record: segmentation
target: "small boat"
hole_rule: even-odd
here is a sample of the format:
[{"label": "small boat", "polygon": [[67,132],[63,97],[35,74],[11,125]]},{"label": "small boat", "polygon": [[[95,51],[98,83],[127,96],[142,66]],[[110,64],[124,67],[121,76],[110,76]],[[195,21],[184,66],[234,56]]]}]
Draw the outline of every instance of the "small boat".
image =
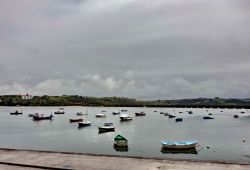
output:
[{"label": "small boat", "polygon": [[128,121],[133,119],[133,116],[131,116],[127,114],[123,114],[120,116],[120,120],[123,121]]},{"label": "small boat", "polygon": [[118,134],[114,139],[114,146],[119,147],[127,147],[128,145],[128,140],[124,137],[123,136]]},{"label": "small boat", "polygon": [[20,112],[17,110],[14,112],[10,112],[10,115],[18,115],[23,113],[21,112]]},{"label": "small boat", "polygon": [[169,116],[171,114],[167,113],[164,113],[165,116]]},{"label": "small boat", "polygon": [[210,119],[215,119],[212,117],[208,116],[204,116],[203,119],[207,119],[205,120]]},{"label": "small boat", "polygon": [[82,116],[84,114],[81,112],[77,112],[76,115],[78,116]]},{"label": "small boat", "polygon": [[181,111],[179,111],[179,113],[184,113]]},{"label": "small boat", "polygon": [[242,111],[241,110],[241,114],[244,114],[246,112]]},{"label": "small boat", "polygon": [[65,114],[64,108],[59,108],[58,111],[55,111],[54,114]]},{"label": "small boat", "polygon": [[235,115],[232,117],[236,118],[239,118],[239,115]]},{"label": "small boat", "polygon": [[96,118],[106,117],[106,114],[102,113],[98,113],[97,115],[96,113]]},{"label": "small boat", "polygon": [[172,114],[169,114],[169,118],[175,118],[176,116]]},{"label": "small boat", "polygon": [[162,147],[162,148],[167,149],[188,149],[195,148],[198,142],[196,141],[173,141],[175,142],[171,141],[161,141]]},{"label": "small boat", "polygon": [[115,131],[115,127],[113,126],[101,126],[103,127],[98,127],[99,131],[99,133],[110,132]]},{"label": "small boat", "polygon": [[192,111],[188,111],[188,114],[193,114],[193,112]]},{"label": "small boat", "polygon": [[78,125],[79,129],[80,127],[91,126],[91,122],[89,121],[82,121],[84,122],[79,122]]},{"label": "small boat", "polygon": [[135,116],[145,116],[147,114],[144,112],[135,112]]},{"label": "small boat", "polygon": [[114,115],[117,115],[121,113],[117,111],[115,111],[111,113]]},{"label": "small boat", "polygon": [[127,110],[126,109],[122,109],[121,112],[127,112]]},{"label": "small boat", "polygon": [[212,113],[207,114],[210,115],[212,115]]},{"label": "small boat", "polygon": [[160,112],[160,114],[165,114],[165,112]]},{"label": "small boat", "polygon": [[175,121],[178,122],[182,122],[184,120],[181,118],[176,118]]},{"label": "small boat", "polygon": [[113,126],[113,123],[104,123],[104,126]]},{"label": "small boat", "polygon": [[102,110],[102,112],[106,112],[106,110]]},{"label": "small boat", "polygon": [[46,120],[52,120],[53,116],[52,115],[48,116],[41,116],[37,115],[39,116],[33,116],[33,120],[35,121]]},{"label": "small boat", "polygon": [[82,119],[69,119],[70,124],[71,123],[76,122],[82,122],[84,120]]}]

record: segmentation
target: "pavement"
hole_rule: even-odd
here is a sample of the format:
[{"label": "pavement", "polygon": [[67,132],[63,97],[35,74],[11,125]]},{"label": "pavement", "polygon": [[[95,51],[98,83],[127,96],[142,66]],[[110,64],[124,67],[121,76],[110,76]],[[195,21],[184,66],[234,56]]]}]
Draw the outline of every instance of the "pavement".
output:
[{"label": "pavement", "polygon": [[89,155],[73,153],[53,152],[37,151],[27,150],[5,149],[0,149],[0,170],[42,170],[46,169],[53,170],[113,170],[212,170],[210,169],[219,170],[250,170],[250,164],[244,164],[225,162],[218,162],[183,160],[176,160],[156,159],[128,157],[109,156],[101,155]]}]

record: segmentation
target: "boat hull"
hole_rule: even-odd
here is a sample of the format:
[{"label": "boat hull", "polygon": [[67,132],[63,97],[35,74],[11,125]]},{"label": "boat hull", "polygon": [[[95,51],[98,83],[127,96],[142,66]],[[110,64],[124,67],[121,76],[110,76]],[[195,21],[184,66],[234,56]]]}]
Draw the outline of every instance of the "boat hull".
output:
[{"label": "boat hull", "polygon": [[120,121],[129,121],[133,119],[132,117],[124,117],[120,118]]},{"label": "boat hull", "polygon": [[91,122],[79,122],[78,125],[78,127],[82,127],[91,126]]},{"label": "boat hull", "polygon": [[33,119],[35,121],[48,120],[52,120],[53,116],[51,115],[52,116],[40,117],[34,116]]},{"label": "boat hull", "polygon": [[128,142],[124,140],[125,141],[114,141],[114,145],[117,147],[127,147],[128,146]]},{"label": "boat hull", "polygon": [[54,114],[65,114],[65,112],[54,112]]},{"label": "boat hull", "polygon": [[99,131],[99,133],[110,132],[111,132],[115,131],[115,127],[111,127],[107,126],[108,127],[98,127]]},{"label": "boat hull", "polygon": [[177,150],[180,149],[178,150],[187,149],[191,149],[196,147],[197,143],[197,141],[187,142],[168,142],[170,141],[166,142],[162,141],[161,144],[162,144],[162,148],[167,149],[173,149]]},{"label": "boat hull", "polygon": [[147,113],[141,112],[139,113],[137,112],[136,111],[135,116],[145,116],[146,114]]},{"label": "boat hull", "polygon": [[78,122],[82,122],[84,120],[82,119],[69,119],[70,123]]},{"label": "boat hull", "polygon": [[103,118],[107,116],[104,114],[98,114],[97,113],[96,118]]}]

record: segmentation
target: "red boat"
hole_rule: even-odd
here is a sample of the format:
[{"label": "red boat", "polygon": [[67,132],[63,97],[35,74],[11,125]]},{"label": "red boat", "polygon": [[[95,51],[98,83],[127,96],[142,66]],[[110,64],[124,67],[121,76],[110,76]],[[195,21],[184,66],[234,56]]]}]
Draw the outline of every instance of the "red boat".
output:
[{"label": "red boat", "polygon": [[77,122],[82,122],[84,120],[82,119],[69,119],[70,123]]},{"label": "red boat", "polygon": [[135,115],[138,116],[145,116],[147,114],[144,112],[136,112]]}]

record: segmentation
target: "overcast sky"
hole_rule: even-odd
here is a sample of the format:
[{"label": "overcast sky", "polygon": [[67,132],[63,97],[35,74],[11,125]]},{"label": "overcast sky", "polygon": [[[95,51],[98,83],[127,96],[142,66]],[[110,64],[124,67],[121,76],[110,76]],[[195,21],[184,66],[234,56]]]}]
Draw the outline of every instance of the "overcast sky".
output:
[{"label": "overcast sky", "polygon": [[74,94],[86,96],[123,96],[141,99],[171,99],[205,97],[245,98],[250,97],[250,0],[133,0],[4,0],[0,0],[0,94],[23,94],[30,93],[34,95],[69,95]]}]

